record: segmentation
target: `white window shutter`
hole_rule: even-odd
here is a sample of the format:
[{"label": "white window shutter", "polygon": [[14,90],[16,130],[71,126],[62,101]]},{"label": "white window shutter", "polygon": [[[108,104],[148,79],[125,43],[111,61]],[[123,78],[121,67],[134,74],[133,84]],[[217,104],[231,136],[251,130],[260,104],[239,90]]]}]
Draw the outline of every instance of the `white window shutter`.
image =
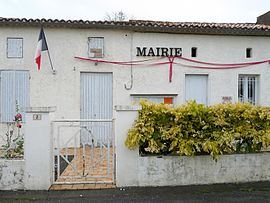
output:
[{"label": "white window shutter", "polygon": [[15,76],[15,98],[16,96],[15,102],[17,101],[19,106],[20,112],[21,113],[23,117],[22,116],[23,123],[25,120],[25,115],[23,111],[22,113],[22,109],[29,106],[30,102],[29,89],[30,84],[29,83],[29,72],[27,71],[16,71]]},{"label": "white window shutter", "polygon": [[[1,99],[0,109],[1,111],[1,122],[12,122],[16,113],[16,101],[17,101],[20,109],[29,106],[29,75],[28,71],[1,71],[1,80],[0,85],[1,95],[0,93]],[[24,114],[21,112],[23,115],[23,121],[24,119]]]},{"label": "white window shutter", "polygon": [[10,58],[22,58],[23,56],[23,39],[21,38],[7,38],[7,57]]},{"label": "white window shutter", "polygon": [[15,72],[13,71],[1,71],[1,122],[10,122],[13,120],[13,116],[11,115],[15,115],[14,106],[16,104],[15,101]]}]

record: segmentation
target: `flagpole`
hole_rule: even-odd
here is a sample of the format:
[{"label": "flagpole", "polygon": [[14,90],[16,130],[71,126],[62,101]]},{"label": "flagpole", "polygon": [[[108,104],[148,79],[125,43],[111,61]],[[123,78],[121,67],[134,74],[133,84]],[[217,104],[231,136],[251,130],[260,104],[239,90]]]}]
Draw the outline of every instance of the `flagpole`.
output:
[{"label": "flagpole", "polygon": [[50,55],[49,48],[47,51],[50,63],[52,71],[55,72],[55,68],[54,70],[52,62]]}]

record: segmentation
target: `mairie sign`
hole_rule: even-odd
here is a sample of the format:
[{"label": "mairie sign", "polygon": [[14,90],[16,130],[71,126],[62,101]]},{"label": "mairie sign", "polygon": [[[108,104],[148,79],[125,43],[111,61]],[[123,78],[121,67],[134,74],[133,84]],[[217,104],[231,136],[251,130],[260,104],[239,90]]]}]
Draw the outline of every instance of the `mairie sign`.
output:
[{"label": "mairie sign", "polygon": [[177,56],[182,56],[182,48],[176,48],[158,47],[136,47],[136,56],[148,56],[152,57],[157,56],[167,57],[172,56],[176,57]]}]

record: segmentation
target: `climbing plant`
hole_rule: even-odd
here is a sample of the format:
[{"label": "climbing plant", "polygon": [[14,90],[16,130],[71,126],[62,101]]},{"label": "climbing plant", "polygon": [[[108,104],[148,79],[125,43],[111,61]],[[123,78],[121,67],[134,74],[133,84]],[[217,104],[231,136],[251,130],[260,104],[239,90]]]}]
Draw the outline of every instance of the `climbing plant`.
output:
[{"label": "climbing plant", "polygon": [[7,158],[22,158],[24,153],[24,140],[23,136],[21,132],[22,124],[22,115],[20,112],[19,106],[17,102],[16,103],[16,114],[14,117],[14,118],[13,122],[9,123],[7,123],[7,129],[5,133],[5,138],[4,142],[5,142],[2,146],[0,157]]}]

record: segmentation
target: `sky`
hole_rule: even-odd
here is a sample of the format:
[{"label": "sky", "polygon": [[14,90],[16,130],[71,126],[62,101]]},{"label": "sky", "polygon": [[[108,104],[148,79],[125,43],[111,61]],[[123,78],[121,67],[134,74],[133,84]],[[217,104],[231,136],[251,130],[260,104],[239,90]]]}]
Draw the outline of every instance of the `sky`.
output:
[{"label": "sky", "polygon": [[174,22],[214,22],[221,23],[225,22],[232,23],[247,23],[245,22],[255,23],[258,16],[270,11],[270,0],[0,0],[0,17],[21,18],[37,18],[75,20],[104,20],[106,13],[110,14],[114,12],[122,11],[128,15],[130,19],[145,20],[171,21]]}]

